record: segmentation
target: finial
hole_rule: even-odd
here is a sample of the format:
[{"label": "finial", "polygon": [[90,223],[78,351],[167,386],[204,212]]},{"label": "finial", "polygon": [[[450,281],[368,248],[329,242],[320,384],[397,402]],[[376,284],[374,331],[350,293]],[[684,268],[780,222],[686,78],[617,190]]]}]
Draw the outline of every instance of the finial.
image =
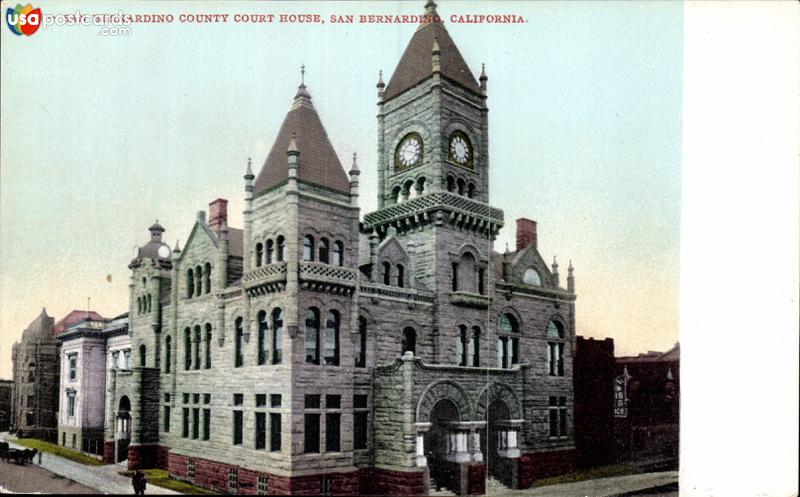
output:
[{"label": "finial", "polygon": [[438,15],[436,10],[437,6],[437,5],[434,0],[428,0],[425,5],[425,15],[428,16],[434,16]]},{"label": "finial", "polygon": [[248,156],[246,170],[245,179],[252,179],[254,176],[252,170],[251,162],[251,158],[249,157]]},{"label": "finial", "polygon": [[480,80],[483,81],[487,80],[489,78],[486,76],[485,67],[485,63],[482,63],[482,67],[480,76]]},{"label": "finial", "polygon": [[571,272],[572,272],[574,268],[573,267],[571,259],[569,261],[568,271]]},{"label": "finial", "polygon": [[288,146],[287,153],[292,154],[299,154],[299,151],[297,147],[296,138],[296,134],[297,133],[293,132]]},{"label": "finial", "polygon": [[179,240],[176,239],[176,243],[174,248],[173,251],[174,252],[179,252],[181,251],[179,243]]},{"label": "finial", "polygon": [[357,152],[353,152],[353,159],[350,174],[357,174],[360,172],[357,163]]},{"label": "finial", "polygon": [[557,260],[555,255],[554,254],[552,266],[554,267],[558,267],[558,265]]},{"label": "finial", "polygon": [[382,70],[379,70],[379,78],[378,82],[376,86],[378,88],[384,88],[385,86],[385,84],[382,77]]},{"label": "finial", "polygon": [[301,68],[301,85],[304,85],[304,78],[305,70],[305,66],[306,65],[302,64],[300,70]]},{"label": "finial", "polygon": [[433,55],[437,55],[441,53],[441,49],[439,44],[438,41],[438,33],[434,38],[432,50]]}]

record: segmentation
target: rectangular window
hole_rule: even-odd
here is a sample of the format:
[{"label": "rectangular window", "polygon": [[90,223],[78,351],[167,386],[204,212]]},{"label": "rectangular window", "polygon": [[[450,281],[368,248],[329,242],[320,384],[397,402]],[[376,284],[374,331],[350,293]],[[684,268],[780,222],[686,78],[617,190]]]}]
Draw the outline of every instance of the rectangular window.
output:
[{"label": "rectangular window", "polygon": [[126,369],[130,369],[130,364],[131,352],[129,349],[123,351],[124,367]]},{"label": "rectangular window", "polygon": [[163,430],[166,434],[170,431],[170,413],[171,409],[170,406],[164,406],[164,411]]},{"label": "rectangular window", "polygon": [[200,400],[200,394],[195,393],[194,395],[193,393],[193,403],[198,404]]},{"label": "rectangular window", "polygon": [[564,362],[563,358],[564,354],[564,343],[559,343],[557,346],[557,376],[564,376]]},{"label": "rectangular window", "polygon": [[305,414],[304,419],[304,453],[319,453],[320,449],[320,414]]},{"label": "rectangular window", "polygon": [[257,365],[263,365],[267,363],[268,352],[267,349],[267,335],[268,331],[266,322],[266,318],[264,318],[265,322],[259,323],[258,334],[258,349]]},{"label": "rectangular window", "polygon": [[233,403],[236,407],[237,406],[243,405],[243,394],[234,394],[233,397]]},{"label": "rectangular window", "polygon": [[192,439],[199,439],[200,425],[200,409],[195,407],[192,411],[192,424],[193,422],[192,431]]},{"label": "rectangular window", "polygon": [[75,394],[73,393],[68,393],[67,396],[67,416],[71,417],[74,416]]},{"label": "rectangular window", "polygon": [[326,409],[339,409],[341,406],[341,395],[326,395]]},{"label": "rectangular window", "polygon": [[115,351],[113,352],[112,353],[112,368],[116,370],[119,366],[119,351]]},{"label": "rectangular window", "polygon": [[169,402],[171,401],[171,397],[170,393],[164,393],[164,402]]},{"label": "rectangular window", "polygon": [[266,448],[266,413],[261,412],[257,412],[256,415],[255,442],[255,450],[262,450]]},{"label": "rectangular window", "polygon": [[211,366],[211,353],[212,331],[210,325],[207,325],[205,333],[205,368],[210,370]]},{"label": "rectangular window", "polygon": [[76,444],[77,438],[76,434],[72,434],[72,447],[73,449],[76,448]]},{"label": "rectangular window", "polygon": [[275,408],[279,408],[281,407],[282,399],[281,394],[271,394],[270,397],[270,407]]},{"label": "rectangular window", "polygon": [[519,337],[513,337],[510,339],[511,343],[511,364],[514,365],[519,364]]},{"label": "rectangular window", "polygon": [[459,336],[457,338],[457,355],[459,362],[458,364],[461,366],[467,366],[467,350],[466,346],[467,338],[467,331],[463,326],[460,330]]},{"label": "rectangular window", "polygon": [[549,436],[554,437],[558,436],[558,418],[557,397],[549,397]]},{"label": "rectangular window", "polygon": [[368,427],[368,411],[356,411],[354,414],[354,450],[367,449]]},{"label": "rectangular window", "polygon": [[564,350],[564,343],[548,342],[548,370],[550,376],[564,376],[564,364],[563,360]]},{"label": "rectangular window", "polygon": [[241,445],[243,436],[243,411],[236,410],[238,411],[233,411],[233,445]]},{"label": "rectangular window", "polygon": [[559,434],[563,437],[567,436],[567,417],[566,397],[559,397]]},{"label": "rectangular window", "polygon": [[206,404],[210,404],[211,400],[211,395],[207,393],[203,395],[203,403]]},{"label": "rectangular window", "polygon": [[27,398],[27,406],[28,408],[32,408],[34,407],[35,399],[34,395],[29,395]]},{"label": "rectangular window", "polygon": [[210,440],[210,431],[211,413],[210,409],[203,409],[203,440]]},{"label": "rectangular window", "polygon": [[478,271],[478,293],[482,295],[486,294],[485,293],[485,269],[481,268]]},{"label": "rectangular window", "polygon": [[201,342],[201,330],[199,326],[196,326],[194,333],[194,369],[199,370],[201,367],[201,352],[200,348]]},{"label": "rectangular window", "polygon": [[270,451],[276,452],[281,450],[281,413],[270,413]]},{"label": "rectangular window", "polygon": [[497,343],[496,343],[498,367],[503,368],[508,368],[507,357],[507,345],[508,337],[498,337]]},{"label": "rectangular window", "polygon": [[183,403],[189,403],[190,399],[190,394],[188,393],[183,393]]},{"label": "rectangular window", "polygon": [[458,291],[459,284],[458,277],[459,263],[453,261],[452,266],[452,291]]},{"label": "rectangular window", "polygon": [[268,477],[264,476],[257,476],[257,495],[267,495],[268,491]]},{"label": "rectangular window", "polygon": [[188,438],[189,434],[189,408],[185,407],[183,408],[182,427],[182,437]]},{"label": "rectangular window", "polygon": [[255,399],[255,403],[256,407],[266,407],[267,402],[267,398],[266,394],[256,394]]},{"label": "rectangular window", "polygon": [[310,395],[305,395],[304,400],[304,405],[305,409],[319,409],[321,405],[321,396],[318,394],[308,394]]},{"label": "rectangular window", "polygon": [[353,408],[358,409],[364,409],[368,408],[368,395],[364,394],[355,394],[353,397]]},{"label": "rectangular window", "polygon": [[194,460],[189,459],[187,462],[187,478],[193,479],[195,476],[195,467]]},{"label": "rectangular window", "polygon": [[76,380],[77,360],[77,354],[71,354],[68,356],[69,380],[72,381]]},{"label": "rectangular window", "polygon": [[326,413],[326,452],[340,452],[340,435],[341,413]]}]

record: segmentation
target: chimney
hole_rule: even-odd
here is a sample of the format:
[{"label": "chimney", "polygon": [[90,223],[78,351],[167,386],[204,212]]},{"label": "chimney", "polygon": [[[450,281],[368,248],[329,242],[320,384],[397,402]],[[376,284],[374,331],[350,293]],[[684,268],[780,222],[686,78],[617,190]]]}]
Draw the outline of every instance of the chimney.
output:
[{"label": "chimney", "polygon": [[535,248],[537,248],[537,222],[526,218],[520,218],[516,220],[516,250],[519,251],[524,249],[531,245]]},{"label": "chimney", "polygon": [[216,231],[219,231],[222,225],[227,223],[227,199],[219,198],[209,204],[209,226]]}]

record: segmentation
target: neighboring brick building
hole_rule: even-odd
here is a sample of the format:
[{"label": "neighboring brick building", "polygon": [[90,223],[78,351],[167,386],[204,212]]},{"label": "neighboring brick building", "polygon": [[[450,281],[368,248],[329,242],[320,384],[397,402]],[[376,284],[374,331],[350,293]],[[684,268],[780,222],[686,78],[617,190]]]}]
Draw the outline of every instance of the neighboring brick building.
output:
[{"label": "neighboring brick building", "polygon": [[680,348],[678,343],[668,352],[650,352],[633,357],[618,357],[616,363],[616,376],[626,378],[627,390],[627,411],[625,417],[615,417],[615,432],[618,457],[622,460],[636,462],[648,469],[658,469],[677,468],[679,450]]},{"label": "neighboring brick building", "polygon": [[[315,109],[308,88],[302,82],[258,176],[246,166],[244,229],[227,226],[227,200],[213,200],[208,214],[200,211],[183,250],[170,248],[162,241],[163,226],[151,225],[149,242],[136,250],[130,265],[130,335],[134,367],[110,374],[106,418],[107,451],[123,418],[130,430],[129,467],[164,466],[174,476],[227,493],[422,494],[442,486],[463,494],[482,494],[485,474],[511,487],[527,487],[535,478],[566,472],[577,466],[572,427],[575,291],[571,264],[564,289],[555,262],[549,268],[537,250],[536,222],[518,219],[516,251],[499,254],[491,246],[504,223],[503,212],[489,205],[487,76],[475,79],[444,26],[433,23],[419,26],[388,83],[378,81],[378,209],[360,220],[358,167],[354,158],[346,174]],[[435,3],[428,1],[426,14],[435,15]]]},{"label": "neighboring brick building", "polygon": [[41,312],[29,325],[23,333],[21,340],[12,346],[13,375],[11,430],[22,437],[32,437],[54,442],[56,437],[56,431],[58,400],[59,370],[58,343],[53,335],[54,319],[48,315],[43,308]]}]

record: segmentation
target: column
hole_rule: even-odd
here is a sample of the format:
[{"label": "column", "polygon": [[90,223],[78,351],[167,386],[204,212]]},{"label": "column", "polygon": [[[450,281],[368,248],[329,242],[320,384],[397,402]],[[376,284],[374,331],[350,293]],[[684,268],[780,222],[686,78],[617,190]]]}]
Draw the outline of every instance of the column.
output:
[{"label": "column", "polygon": [[416,467],[423,467],[427,466],[427,459],[424,453],[424,433],[417,433],[416,438]]},{"label": "column", "polygon": [[483,462],[483,458],[481,450],[480,441],[480,431],[476,430],[472,432],[473,446],[473,460],[476,462]]}]

